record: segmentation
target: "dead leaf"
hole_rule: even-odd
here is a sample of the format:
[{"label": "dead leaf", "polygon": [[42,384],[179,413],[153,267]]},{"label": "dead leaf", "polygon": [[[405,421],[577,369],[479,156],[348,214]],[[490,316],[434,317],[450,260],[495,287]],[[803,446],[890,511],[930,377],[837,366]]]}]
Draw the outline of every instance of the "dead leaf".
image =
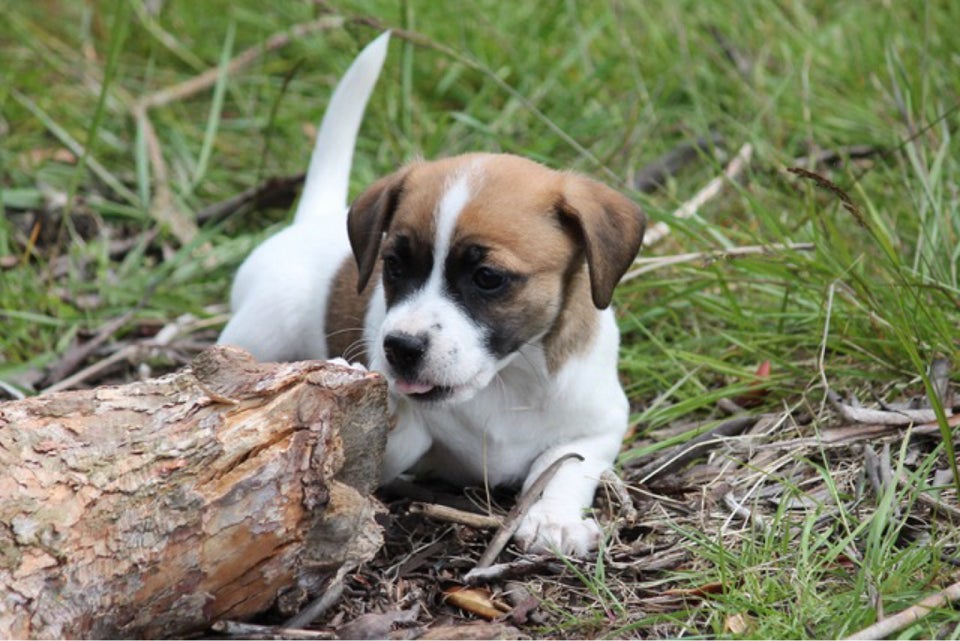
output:
[{"label": "dead leaf", "polygon": [[489,620],[495,619],[509,612],[511,608],[507,605],[494,599],[492,594],[488,589],[462,586],[452,586],[443,591],[445,601],[468,612]]},{"label": "dead leaf", "polygon": [[67,149],[62,148],[37,148],[26,151],[21,156],[21,164],[26,167],[33,168],[38,167],[49,160],[65,164],[75,164],[77,161],[77,156]]},{"label": "dead leaf", "polygon": [[749,390],[733,399],[736,404],[742,408],[750,408],[760,405],[769,392],[767,388],[771,372],[771,364],[769,360],[763,360],[759,365],[754,375],[755,381]]},{"label": "dead leaf", "polygon": [[721,582],[714,582],[691,588],[677,588],[665,590],[662,594],[672,596],[680,596],[704,598],[711,594],[718,594],[724,592],[724,584]]},{"label": "dead leaf", "polygon": [[727,617],[724,622],[724,631],[739,635],[745,634],[754,627],[754,621],[752,617],[745,613],[737,613]]}]

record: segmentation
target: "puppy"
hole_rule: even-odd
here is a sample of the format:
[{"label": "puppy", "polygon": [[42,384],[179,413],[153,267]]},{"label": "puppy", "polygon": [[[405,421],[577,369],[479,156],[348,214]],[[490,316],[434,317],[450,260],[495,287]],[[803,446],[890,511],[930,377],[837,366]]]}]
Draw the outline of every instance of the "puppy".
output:
[{"label": "puppy", "polygon": [[[619,333],[610,304],[615,285],[636,256],[646,223],[640,208],[618,192],[580,175],[552,170],[514,155],[472,154],[431,162],[415,162],[376,182],[358,197],[347,213],[302,212],[319,193],[311,183],[318,146],[295,224],[257,249],[240,270],[232,294],[235,313],[220,341],[239,345],[266,359],[358,357],[387,379],[397,423],[389,438],[381,480],[385,483],[415,466],[460,483],[523,484],[525,490],[551,463],[571,452],[583,458],[564,462],[514,534],[527,549],[584,555],[597,546],[601,529],[582,512],[591,505],[600,475],[614,463],[628,422],[628,404],[617,375]],[[319,136],[342,116],[334,97]],[[274,241],[290,231],[291,240]]]}]

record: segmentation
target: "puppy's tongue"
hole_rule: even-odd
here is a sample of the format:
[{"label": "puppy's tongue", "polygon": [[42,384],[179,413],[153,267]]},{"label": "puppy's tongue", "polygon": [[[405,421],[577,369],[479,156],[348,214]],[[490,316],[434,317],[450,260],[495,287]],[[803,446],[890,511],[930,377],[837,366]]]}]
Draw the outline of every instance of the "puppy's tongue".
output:
[{"label": "puppy's tongue", "polygon": [[423,383],[400,380],[398,379],[394,384],[395,389],[398,393],[405,394],[424,394],[430,391],[434,388],[434,385]]}]

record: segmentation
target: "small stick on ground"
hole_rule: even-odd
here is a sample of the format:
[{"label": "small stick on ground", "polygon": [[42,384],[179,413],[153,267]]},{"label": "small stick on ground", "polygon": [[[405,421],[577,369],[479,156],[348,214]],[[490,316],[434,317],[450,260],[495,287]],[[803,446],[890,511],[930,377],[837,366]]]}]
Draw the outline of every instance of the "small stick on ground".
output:
[{"label": "small stick on ground", "polygon": [[524,624],[530,621],[536,624],[543,624],[543,618],[537,610],[540,603],[540,599],[533,595],[522,583],[514,581],[508,581],[505,587],[504,595],[513,607],[513,608],[508,616],[512,623],[520,625]]},{"label": "small stick on ground", "polygon": [[[830,403],[845,420],[856,423],[868,423],[895,426],[906,426],[937,421],[936,413],[931,409],[914,409],[880,410],[856,406],[843,402],[833,390],[827,389],[827,398]],[[947,418],[953,415],[951,408],[944,408]]]},{"label": "small stick on ground", "polygon": [[301,629],[311,624],[337,603],[343,594],[345,574],[353,568],[347,564],[340,568],[322,595],[303,608],[300,612],[286,621],[283,628]]},{"label": "small stick on ground", "polygon": [[[703,206],[718,195],[727,182],[736,180],[749,164],[753,150],[751,143],[745,143],[726,167],[721,175],[715,178],[697,192],[693,197],[678,208],[673,214],[673,218],[678,219],[690,218]],[[648,228],[645,235],[644,244],[649,247],[659,242],[670,233],[670,227],[665,222],[661,221]]]},{"label": "small stick on ground", "polygon": [[99,329],[96,335],[89,340],[69,350],[55,363],[51,366],[44,380],[45,384],[55,384],[71,373],[99,347],[111,337],[133,317],[135,309],[132,309],[109,321]]},{"label": "small stick on ground", "polygon": [[482,529],[499,528],[503,522],[499,517],[470,512],[438,504],[417,502],[410,505],[409,509],[410,513],[420,514],[438,520],[465,525],[475,528]]},{"label": "small stick on ground", "polygon": [[732,512],[746,521],[762,528],[767,528],[767,522],[765,518],[746,507],[739,501],[738,501],[731,491],[723,496],[723,501]]},{"label": "small stick on ground", "polygon": [[84,343],[68,351],[55,363],[51,365],[44,379],[43,384],[49,386],[59,382],[69,375],[100,346],[131,320],[136,312],[144,306],[155,290],[156,284],[150,284],[139,302],[131,309],[109,321],[99,329],[96,335]]},{"label": "small stick on ground", "polygon": [[812,243],[780,243],[768,245],[756,245],[717,250],[654,257],[638,258],[632,264],[636,267],[625,274],[621,281],[623,282],[662,268],[683,263],[700,262],[704,264],[710,264],[716,261],[755,255],[771,255],[777,252],[786,251],[814,251],[816,246]]},{"label": "small stick on ground", "polygon": [[182,334],[188,324],[196,320],[192,315],[183,315],[163,327],[153,339],[127,344],[105,358],[90,365],[42,390],[40,394],[48,394],[70,389],[106,371],[125,360],[136,360],[140,354],[149,354],[152,350],[169,346],[173,339]]},{"label": "small stick on ground", "polygon": [[521,520],[531,507],[540,497],[546,486],[564,463],[570,459],[575,458],[582,461],[583,457],[575,453],[568,453],[555,461],[543,471],[530,487],[518,500],[491,541],[488,548],[481,557],[474,569],[467,573],[465,580],[469,581],[470,575],[478,570],[489,567],[504,548],[519,525]]},{"label": "small stick on ground", "polygon": [[[960,508],[942,501],[935,497],[928,494],[929,490],[917,490],[915,496],[917,502],[929,508],[934,512],[938,512],[948,516],[954,523],[960,525]],[[909,485],[909,481],[904,473],[902,473],[897,477],[900,484],[905,486]]]},{"label": "small stick on ground", "polygon": [[[757,445],[757,449],[788,449],[817,448],[824,447],[828,448],[845,447],[857,442],[869,439],[880,438],[895,434],[905,426],[886,424],[858,424],[850,426],[822,430],[818,436],[792,439]],[[928,436],[940,434],[940,427],[938,422],[930,422],[910,427],[911,434],[915,436]],[[948,419],[947,426],[954,427],[960,425],[960,414],[955,414]]]},{"label": "small stick on ground", "polygon": [[601,482],[605,488],[609,489],[614,495],[620,506],[620,513],[627,525],[632,525],[636,523],[639,517],[628,489],[624,481],[614,472],[608,469],[601,474]]},{"label": "small stick on ground", "polygon": [[882,496],[883,492],[883,486],[880,477],[880,470],[879,458],[870,443],[863,446],[864,462],[864,470],[868,481],[876,497]]},{"label": "small stick on ground", "polygon": [[954,407],[953,396],[950,387],[951,364],[949,360],[945,358],[937,358],[932,361],[929,374],[933,388],[941,404],[945,409]]},{"label": "small stick on ground", "polygon": [[639,468],[631,477],[639,479],[639,482],[644,483],[663,475],[674,471],[706,453],[714,446],[725,438],[736,435],[753,426],[762,416],[741,416],[723,422],[712,429],[684,443],[671,447],[655,459]]},{"label": "small stick on ground", "polygon": [[925,598],[916,604],[900,612],[863,629],[847,637],[846,639],[875,640],[888,638],[929,614],[933,610],[938,609],[960,599],[960,581],[939,592]]},{"label": "small stick on ground", "polygon": [[[232,58],[226,65],[226,74],[232,75],[246,68],[265,54],[281,48],[298,39],[316,32],[338,28],[344,24],[344,18],[339,15],[325,16],[309,22],[299,24],[271,35],[261,44],[252,46]],[[209,69],[198,75],[183,82],[159,90],[140,99],[137,103],[147,109],[166,105],[172,102],[187,98],[215,85],[220,73],[219,65]]]},{"label": "small stick on ground", "polygon": [[476,568],[467,573],[464,578],[464,582],[471,585],[501,581],[507,579],[519,579],[533,574],[542,575],[548,573],[559,573],[566,569],[565,564],[558,562],[554,556],[541,556],[533,559],[525,558],[505,563],[494,564],[484,568]]},{"label": "small stick on ground", "polygon": [[338,638],[334,633],[327,631],[319,631],[260,625],[226,620],[214,622],[211,627],[212,631],[230,638],[262,640],[287,639],[297,641],[328,640]]}]

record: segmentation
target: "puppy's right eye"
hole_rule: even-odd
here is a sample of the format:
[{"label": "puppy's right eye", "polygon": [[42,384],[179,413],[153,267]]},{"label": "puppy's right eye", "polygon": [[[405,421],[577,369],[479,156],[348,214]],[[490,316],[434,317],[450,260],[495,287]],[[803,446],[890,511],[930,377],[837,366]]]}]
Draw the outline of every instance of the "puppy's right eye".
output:
[{"label": "puppy's right eye", "polygon": [[391,281],[399,280],[404,275],[402,262],[394,254],[388,254],[383,257],[383,272],[386,278]]}]

